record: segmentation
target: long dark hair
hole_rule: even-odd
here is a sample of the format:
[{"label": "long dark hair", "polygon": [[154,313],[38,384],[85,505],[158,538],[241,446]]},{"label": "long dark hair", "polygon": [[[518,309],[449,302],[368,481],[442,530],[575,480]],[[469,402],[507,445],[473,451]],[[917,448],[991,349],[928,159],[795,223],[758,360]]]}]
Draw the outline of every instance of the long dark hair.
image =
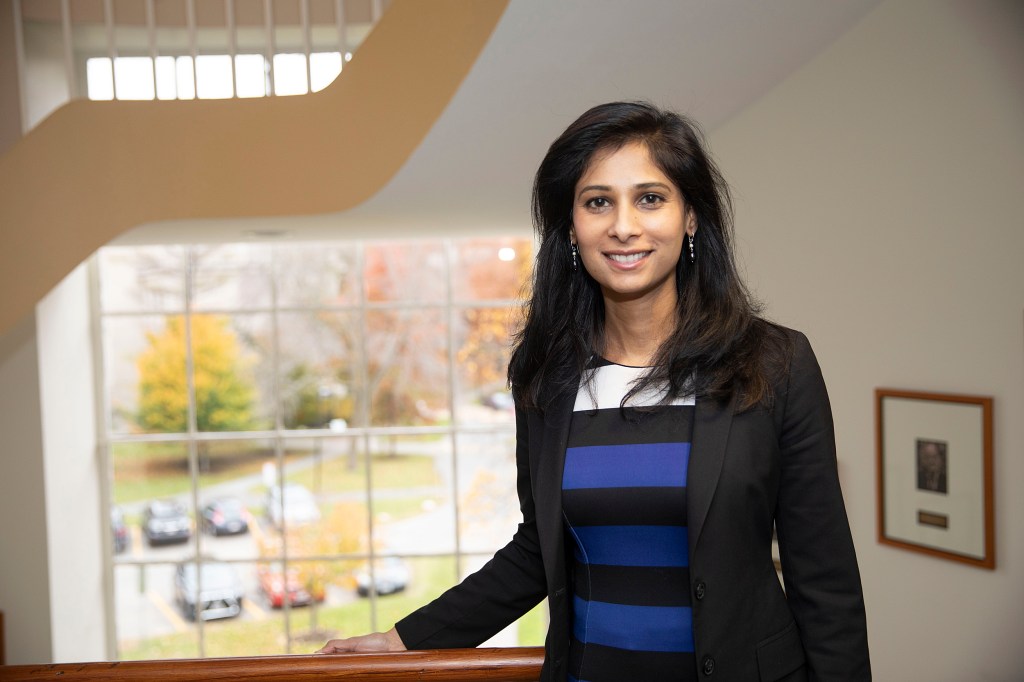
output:
[{"label": "long dark hair", "polygon": [[772,401],[771,383],[786,362],[785,338],[779,329],[759,317],[760,309],[738,275],[732,248],[732,204],[727,184],[707,152],[700,129],[690,118],[640,102],[614,102],[593,107],[572,123],[550,147],[535,176],[532,200],[533,221],[539,240],[530,299],[525,307],[523,325],[516,337],[508,372],[509,383],[521,407],[543,409],[559,393],[576,390],[594,354],[602,352],[605,312],[600,286],[581,266],[574,271],[569,239],[575,186],[597,151],[613,151],[635,140],[644,144],[656,165],[675,183],[696,219],[693,263],[682,253],[676,268],[677,302],[675,327],[656,353],[652,368],[632,389],[628,397],[653,386],[665,391],[665,401],[682,394],[727,401],[736,391],[741,408]]}]

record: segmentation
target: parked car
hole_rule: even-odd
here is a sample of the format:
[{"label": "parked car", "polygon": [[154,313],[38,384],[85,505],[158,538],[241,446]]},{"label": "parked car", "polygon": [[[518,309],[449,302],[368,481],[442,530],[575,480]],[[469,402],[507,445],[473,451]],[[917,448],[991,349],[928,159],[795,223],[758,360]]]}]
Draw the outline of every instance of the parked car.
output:
[{"label": "parked car", "polygon": [[410,571],[408,565],[401,559],[397,557],[387,557],[375,561],[372,579],[368,565],[356,574],[357,593],[361,596],[368,596],[371,591],[371,583],[378,595],[386,595],[402,591],[407,587],[410,577]]},{"label": "parked car", "polygon": [[306,488],[300,484],[288,483],[283,488],[276,486],[269,488],[267,495],[267,515],[273,525],[279,529],[285,524],[293,526],[317,522],[322,517],[314,495]]},{"label": "parked car", "polygon": [[154,500],[147,505],[143,513],[142,530],[150,546],[164,543],[185,542],[191,537],[191,522],[183,506],[178,502],[171,500]]},{"label": "parked car", "polygon": [[123,552],[130,546],[130,532],[125,524],[123,510],[116,506],[111,508],[111,526],[113,538],[113,548],[116,555]]},{"label": "parked car", "polygon": [[281,564],[265,565],[259,567],[257,571],[260,588],[266,596],[272,608],[280,608],[284,606],[287,590],[287,601],[292,606],[303,606],[314,602],[323,602],[325,598],[325,591],[322,581],[318,580],[310,573],[294,566],[290,566],[287,571],[287,579],[284,578]]},{"label": "parked car", "polygon": [[209,502],[202,508],[200,516],[203,530],[215,536],[246,533],[249,529],[248,519],[250,515],[240,500],[236,498],[221,498]]},{"label": "parked car", "polygon": [[174,576],[175,599],[183,614],[190,620],[209,620],[236,616],[241,612],[244,592],[242,582],[235,569],[231,564],[201,560],[198,571],[196,561],[192,559],[177,564]]}]

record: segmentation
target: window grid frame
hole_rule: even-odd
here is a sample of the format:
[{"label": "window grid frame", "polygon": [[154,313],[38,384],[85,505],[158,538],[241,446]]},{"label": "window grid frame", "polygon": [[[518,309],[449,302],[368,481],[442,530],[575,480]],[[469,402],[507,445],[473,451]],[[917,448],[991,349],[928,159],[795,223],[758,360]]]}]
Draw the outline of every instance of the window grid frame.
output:
[{"label": "window grid frame", "polygon": [[[345,436],[358,440],[367,456],[374,437],[435,435],[449,439],[451,456],[451,494],[454,513],[454,551],[394,553],[401,558],[452,558],[454,565],[453,585],[457,583],[468,560],[490,555],[479,551],[463,552],[459,489],[459,435],[467,434],[515,435],[515,423],[466,423],[456,419],[456,317],[466,309],[505,308],[511,313],[524,303],[519,299],[456,300],[454,293],[457,237],[438,238],[444,255],[444,302],[396,301],[368,301],[365,281],[365,247],[380,240],[361,240],[324,242],[354,248],[355,303],[327,305],[278,305],[279,275],[276,244],[257,243],[269,250],[270,305],[254,308],[217,308],[193,310],[192,288],[195,249],[209,245],[196,244],[175,245],[186,250],[181,266],[184,287],[183,308],[105,311],[102,306],[101,289],[102,267],[98,253],[90,259],[90,292],[93,323],[94,356],[97,369],[98,442],[104,529],[114,504],[113,450],[116,445],[127,443],[186,443],[189,462],[189,494],[194,514],[199,515],[199,443],[265,439],[273,442],[277,476],[284,476],[285,442],[298,438],[311,441],[319,448],[325,440],[339,435],[330,429],[284,429],[280,395],[279,314],[302,312],[354,312],[359,322],[358,367],[360,385],[367,389],[367,312],[433,309],[443,311],[446,322],[447,369],[447,407],[452,418],[447,425],[419,426],[384,426],[371,424],[371,396],[367,393],[359,405],[362,426],[346,427]],[[113,430],[110,390],[107,386],[103,325],[106,319],[182,315],[185,323],[186,384],[188,395],[187,431],[179,433],[121,433]],[[199,431],[197,427],[191,322],[193,315],[233,315],[270,314],[272,333],[270,357],[275,397],[273,401],[274,429],[253,431]],[[103,552],[108,653],[113,660],[120,660],[121,644],[117,636],[115,568],[135,565],[141,572],[150,566],[173,565],[178,561],[114,557],[111,534],[105,531]],[[367,560],[373,582],[376,558],[373,514],[368,514],[368,552],[311,555],[290,561],[287,542],[282,543],[281,555],[273,561],[287,571],[289,563],[346,560]],[[286,598],[282,610],[286,653],[293,653],[290,604]],[[368,598],[372,630],[378,630],[378,596],[371,590]],[[206,657],[205,620],[196,619],[199,657]],[[367,505],[373,500],[373,473],[368,459],[364,477]],[[188,542],[201,581],[199,544],[198,532]],[[217,559],[228,564],[255,564],[258,559]]]}]

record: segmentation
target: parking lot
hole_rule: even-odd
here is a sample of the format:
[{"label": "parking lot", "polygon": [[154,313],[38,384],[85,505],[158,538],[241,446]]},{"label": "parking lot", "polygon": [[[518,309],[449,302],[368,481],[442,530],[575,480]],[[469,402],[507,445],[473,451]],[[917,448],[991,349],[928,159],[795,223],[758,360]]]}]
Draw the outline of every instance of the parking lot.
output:
[{"label": "parking lot", "polygon": [[[188,542],[150,546],[137,522],[146,503],[122,504],[130,535],[129,546],[115,558],[114,579],[117,638],[123,648],[136,642],[185,633],[194,633],[198,626],[189,620],[175,599],[174,574],[176,563],[193,559],[197,552],[205,560],[230,563],[237,572],[243,588],[242,611],[234,618],[203,623],[206,631],[281,618],[281,609],[274,609],[260,587],[257,570],[261,563],[266,564],[266,546],[280,546],[280,535],[266,516],[266,490],[260,475],[248,475],[202,489],[199,506],[213,497],[231,496],[240,500],[249,512],[248,533],[219,536],[193,530]],[[461,498],[478,498],[498,493],[505,513],[495,514],[495,502],[488,502],[488,513],[480,517],[480,523],[463,523],[461,541],[464,552],[497,547],[506,541],[511,528],[497,519],[515,510],[514,469],[509,456],[507,435],[470,437],[460,447],[473,446],[472,466],[462,466],[455,474],[443,441],[436,445],[435,468],[440,474],[433,485],[375,489],[372,503],[363,491],[321,491],[317,498],[326,519],[332,509],[346,505],[372,515],[374,551],[408,557],[411,584],[416,582],[426,560],[416,560],[416,556],[454,555],[456,543],[453,479],[457,477]],[[365,599],[358,596],[352,574],[358,568],[366,568],[366,561],[339,561],[324,589],[323,609],[336,609]],[[179,496],[178,500],[191,509],[191,496]],[[417,443],[417,452],[424,452],[423,443]],[[442,579],[449,585],[457,576]],[[291,562],[296,557],[289,549]]]}]

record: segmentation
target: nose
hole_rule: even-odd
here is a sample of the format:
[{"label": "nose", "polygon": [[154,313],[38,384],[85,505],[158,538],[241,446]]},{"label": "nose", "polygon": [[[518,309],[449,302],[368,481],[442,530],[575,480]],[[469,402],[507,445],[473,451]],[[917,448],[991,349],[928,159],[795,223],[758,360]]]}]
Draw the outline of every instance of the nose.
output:
[{"label": "nose", "polygon": [[609,226],[609,235],[620,241],[625,242],[640,234],[642,230],[641,217],[637,209],[627,202],[624,202],[617,207],[614,213],[613,218]]}]

